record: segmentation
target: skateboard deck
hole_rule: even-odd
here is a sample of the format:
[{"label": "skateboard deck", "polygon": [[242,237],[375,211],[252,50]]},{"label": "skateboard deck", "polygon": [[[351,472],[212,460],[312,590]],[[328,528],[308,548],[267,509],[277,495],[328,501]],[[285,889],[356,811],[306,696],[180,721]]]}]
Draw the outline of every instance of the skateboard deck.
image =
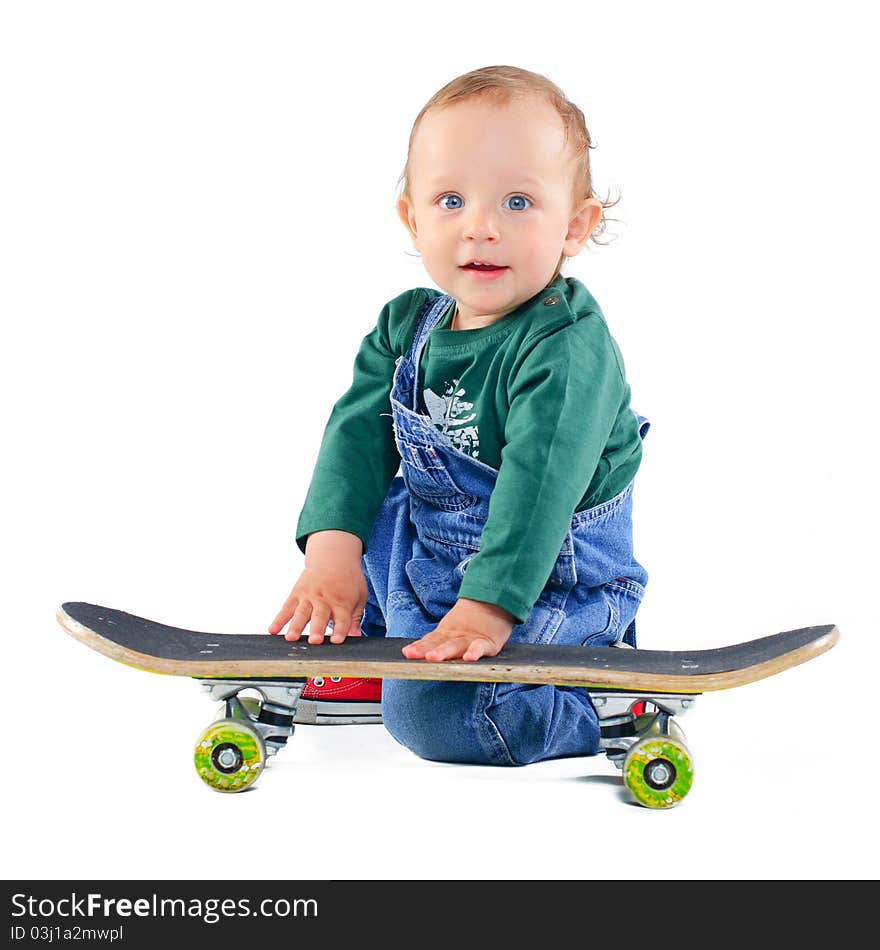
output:
[{"label": "skateboard deck", "polygon": [[810,659],[830,648],[839,636],[834,625],[808,627],[714,649],[678,651],[508,643],[498,656],[470,662],[458,661],[431,662],[405,659],[400,650],[412,639],[356,637],[341,644],[310,644],[304,640],[289,643],[281,635],[208,633],[180,629],[106,607],[77,602],[62,604],[57,618],[66,631],[95,650],[128,665],[151,672],[203,678],[227,677],[256,678],[335,676],[438,680],[459,680],[581,686],[601,686],[691,694],[739,686],[769,676]]},{"label": "skateboard deck", "polygon": [[[685,711],[700,693],[738,687],[778,673],[816,657],[832,647],[840,635],[834,625],[811,626],[712,649],[679,651],[580,646],[559,646],[509,642],[497,656],[472,662],[408,660],[400,651],[412,639],[350,637],[344,644],[289,642],[281,636],[201,632],[177,628],[111,608],[80,602],[67,602],[57,610],[57,620],[66,631],[92,649],[122,663],[145,671],[198,678],[212,697],[224,703],[224,718],[203,733],[196,748],[196,770],[209,786],[221,791],[239,791],[253,784],[267,757],[277,751],[293,732],[297,701],[307,677],[355,677],[547,684],[588,688],[600,720],[602,750],[624,771],[624,782],[640,803],[652,807],[667,807],[680,801],[691,787],[692,762],[674,715]],[[245,690],[259,692],[260,701],[238,697]]]}]

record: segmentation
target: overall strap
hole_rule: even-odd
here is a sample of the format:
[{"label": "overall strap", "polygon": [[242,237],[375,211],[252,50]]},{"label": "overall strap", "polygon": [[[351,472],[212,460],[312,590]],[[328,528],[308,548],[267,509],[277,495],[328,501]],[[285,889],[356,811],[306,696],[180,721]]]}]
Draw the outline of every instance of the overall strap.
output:
[{"label": "overall strap", "polygon": [[421,352],[431,331],[440,319],[452,300],[451,295],[440,295],[432,300],[428,300],[423,307],[414,333],[409,355],[409,359],[412,365],[413,374],[412,399],[413,403],[412,408],[416,410],[418,403],[417,389],[418,371],[418,365]]},{"label": "overall strap", "polygon": [[422,308],[414,334],[410,351],[409,358],[413,363],[417,363],[421,351],[431,331],[447,308],[452,299],[450,295],[440,295],[432,300],[428,300]]}]

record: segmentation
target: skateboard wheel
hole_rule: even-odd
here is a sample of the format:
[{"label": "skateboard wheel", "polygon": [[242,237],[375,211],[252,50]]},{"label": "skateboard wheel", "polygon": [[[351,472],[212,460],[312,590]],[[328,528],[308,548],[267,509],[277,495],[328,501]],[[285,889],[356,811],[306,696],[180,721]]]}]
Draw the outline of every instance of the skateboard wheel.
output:
[{"label": "skateboard wheel", "polygon": [[211,724],[200,736],[195,748],[194,761],[198,775],[209,787],[221,792],[239,792],[251,786],[256,780],[265,764],[266,752],[263,739],[254,727],[240,719],[222,719]]},{"label": "skateboard wheel", "polygon": [[646,737],[632,746],[627,754],[623,767],[623,778],[627,787],[638,803],[651,808],[667,808],[678,804],[688,792],[693,780],[693,764],[687,748],[678,738],[667,735]]}]

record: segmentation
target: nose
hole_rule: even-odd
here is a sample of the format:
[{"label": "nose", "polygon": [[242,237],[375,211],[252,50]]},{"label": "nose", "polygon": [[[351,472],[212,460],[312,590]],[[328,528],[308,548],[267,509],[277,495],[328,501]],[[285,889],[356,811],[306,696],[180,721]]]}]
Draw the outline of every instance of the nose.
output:
[{"label": "nose", "polygon": [[478,241],[497,241],[501,238],[495,209],[477,204],[472,202],[468,207],[464,223],[464,238]]}]

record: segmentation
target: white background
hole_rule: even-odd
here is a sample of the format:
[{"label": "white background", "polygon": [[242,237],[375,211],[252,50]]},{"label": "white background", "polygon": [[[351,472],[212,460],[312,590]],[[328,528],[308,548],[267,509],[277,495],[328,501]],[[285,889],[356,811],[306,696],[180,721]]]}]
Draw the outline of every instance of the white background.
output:
[{"label": "white background", "polygon": [[[504,3],[257,4],[154,2],[5,3],[0,14],[3,491],[4,877],[9,878],[819,878],[876,877],[877,769],[873,730],[878,663],[877,546],[876,51],[861,3]],[[598,190],[620,189],[618,239],[567,266],[598,297],[625,357],[635,406],[654,421],[636,491],[636,553],[652,574],[639,625],[643,648],[711,647],[810,624],[837,622],[843,639],[830,654],[761,683],[702,697],[683,722],[698,766],[693,791],[682,807],[663,814],[627,805],[615,771],[603,757],[504,770],[420,762],[378,728],[301,729],[249,794],[222,797],[202,787],[191,764],[191,744],[215,711],[192,681],[131,670],[81,647],[53,621],[62,600],[88,600],[197,630],[262,632],[302,567],[293,532],[329,409],[350,381],[352,357],[386,301],[411,286],[431,284],[392,209],[412,120],[434,91],[461,72],[499,62],[548,74],[587,114]]]}]

